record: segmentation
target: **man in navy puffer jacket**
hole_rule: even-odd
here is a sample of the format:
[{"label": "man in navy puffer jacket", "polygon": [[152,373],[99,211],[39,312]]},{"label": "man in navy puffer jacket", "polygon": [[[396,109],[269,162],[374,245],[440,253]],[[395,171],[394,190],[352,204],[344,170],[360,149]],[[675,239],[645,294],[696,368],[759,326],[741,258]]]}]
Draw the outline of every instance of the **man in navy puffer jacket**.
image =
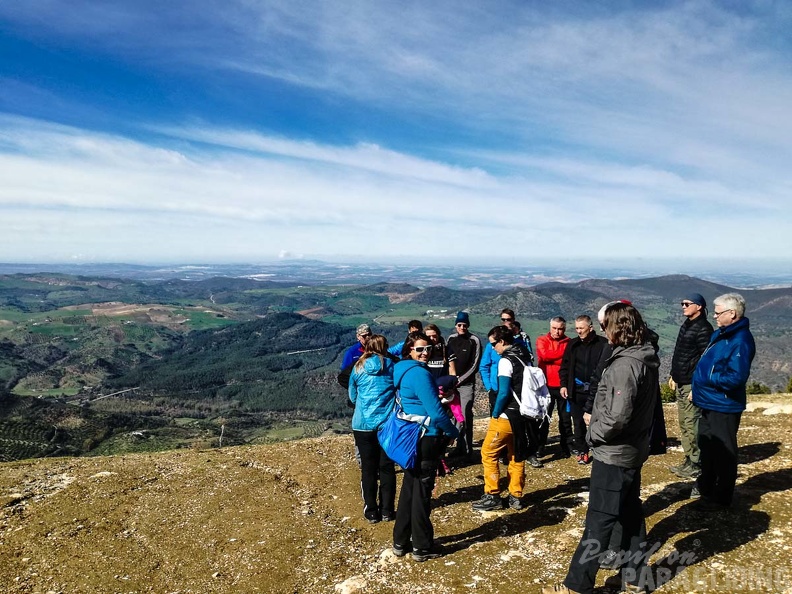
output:
[{"label": "man in navy puffer jacket", "polygon": [[754,339],[749,329],[749,320],[745,316],[745,301],[741,295],[734,293],[718,296],[713,303],[713,313],[718,329],[712,334],[709,345],[697,364],[692,380],[693,403],[701,409],[698,440],[700,449],[701,469],[692,497],[701,496],[704,508],[717,508],[731,505],[737,474],[737,433],[742,413],[746,405],[746,386],[750,372],[751,364],[756,352]]}]

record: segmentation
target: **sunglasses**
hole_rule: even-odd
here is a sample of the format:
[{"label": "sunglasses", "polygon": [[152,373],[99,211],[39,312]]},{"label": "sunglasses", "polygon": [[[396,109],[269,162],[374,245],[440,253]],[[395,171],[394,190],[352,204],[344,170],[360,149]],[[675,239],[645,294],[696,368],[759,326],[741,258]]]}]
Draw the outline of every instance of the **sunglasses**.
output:
[{"label": "sunglasses", "polygon": [[690,302],[681,302],[681,306],[684,307],[689,307],[697,304]]},{"label": "sunglasses", "polygon": [[515,319],[508,317],[502,317],[499,319],[504,322],[512,321]]},{"label": "sunglasses", "polygon": [[461,323],[457,323],[456,325],[457,327],[468,328],[469,326],[469,324]]},{"label": "sunglasses", "polygon": [[433,348],[433,346],[429,345],[427,346],[423,346],[411,347],[413,348],[411,349],[420,354],[424,352],[430,352]]}]

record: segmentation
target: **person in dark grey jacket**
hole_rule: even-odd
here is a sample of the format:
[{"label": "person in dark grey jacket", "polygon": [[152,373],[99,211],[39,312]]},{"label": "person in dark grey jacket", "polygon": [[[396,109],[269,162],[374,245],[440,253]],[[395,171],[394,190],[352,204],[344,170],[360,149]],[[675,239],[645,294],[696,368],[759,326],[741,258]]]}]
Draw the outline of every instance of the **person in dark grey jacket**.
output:
[{"label": "person in dark grey jacket", "polygon": [[691,293],[681,300],[682,311],[686,319],[680,328],[672,359],[669,385],[676,393],[681,444],[686,457],[680,464],[669,469],[680,478],[696,478],[701,474],[700,453],[697,442],[699,421],[702,411],[692,402],[691,385],[694,370],[702,354],[706,349],[714,329],[707,319],[706,301],[703,296],[697,293]]},{"label": "person in dark grey jacket", "polygon": [[641,584],[651,578],[646,565],[646,556],[640,547],[645,546],[646,530],[640,495],[641,469],[649,454],[649,439],[656,402],[659,398],[659,359],[649,339],[649,334],[640,313],[630,304],[616,303],[607,308],[604,321],[606,335],[614,350],[603,373],[594,402],[587,439],[593,450],[589,503],[583,536],[574,554],[564,584],[543,589],[543,592],[571,592],[589,594],[593,591],[601,555],[606,550],[614,526],[618,521],[623,527],[622,550],[629,551],[622,587],[629,592],[643,591]]}]

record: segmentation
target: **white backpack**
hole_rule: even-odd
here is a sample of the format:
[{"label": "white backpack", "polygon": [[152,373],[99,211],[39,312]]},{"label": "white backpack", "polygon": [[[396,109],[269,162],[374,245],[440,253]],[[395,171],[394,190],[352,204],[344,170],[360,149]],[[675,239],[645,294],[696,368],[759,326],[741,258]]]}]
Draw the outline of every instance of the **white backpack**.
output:
[{"label": "white backpack", "polygon": [[534,419],[541,420],[548,416],[548,412],[551,401],[551,396],[546,383],[546,377],[540,368],[526,365],[518,357],[514,357],[509,359],[512,361],[517,360],[523,365],[524,369],[522,381],[522,398],[519,398],[513,389],[512,394],[519,404],[519,409],[522,416],[528,417]]}]

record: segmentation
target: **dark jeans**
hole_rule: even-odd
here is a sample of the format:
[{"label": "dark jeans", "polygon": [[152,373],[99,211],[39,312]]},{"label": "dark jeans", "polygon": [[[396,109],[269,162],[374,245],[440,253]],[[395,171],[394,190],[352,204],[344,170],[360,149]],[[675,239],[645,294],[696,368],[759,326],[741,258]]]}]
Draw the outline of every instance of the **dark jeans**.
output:
[{"label": "dark jeans", "polygon": [[597,572],[599,568],[600,555],[607,551],[613,529],[618,520],[623,529],[620,549],[630,552],[626,563],[624,576],[630,584],[639,581],[646,566],[645,550],[640,548],[646,541],[646,529],[640,496],[641,468],[623,468],[594,460],[591,474],[589,503],[583,536],[573,556],[564,584],[570,589],[583,594],[589,594],[593,592]]},{"label": "dark jeans", "polygon": [[360,454],[361,478],[361,490],[364,502],[364,515],[379,518],[383,515],[390,515],[394,512],[396,487],[396,479],[394,463],[387,456],[379,443],[376,431],[353,431],[355,442]]},{"label": "dark jeans", "polygon": [[430,550],[433,546],[433,527],[430,520],[431,498],[440,457],[445,446],[445,437],[425,436],[420,441],[418,447],[418,457],[415,467],[411,469],[404,469],[404,476],[397,509],[393,535],[393,544],[409,549],[410,542],[414,550]]},{"label": "dark jeans", "polygon": [[567,401],[561,397],[560,388],[548,388],[552,397],[548,414],[549,419],[545,419],[545,421],[541,428],[539,439],[539,447],[544,449],[549,435],[549,420],[552,418],[554,406],[558,408],[560,445],[562,451],[568,454],[572,446],[573,435],[572,430],[571,412],[567,412],[566,407]]},{"label": "dark jeans", "polygon": [[475,390],[475,381],[468,384],[456,387],[460,397],[460,403],[464,413],[465,421],[463,426],[457,424],[460,434],[456,444],[459,451],[469,455],[473,452],[473,409]]},{"label": "dark jeans", "polygon": [[588,393],[575,393],[569,400],[571,411],[571,419],[574,427],[572,447],[579,452],[584,453],[589,452],[589,447],[586,440],[587,427],[584,420],[584,406],[588,397]]},{"label": "dark jeans", "polygon": [[700,453],[701,474],[696,481],[700,494],[720,504],[727,506],[731,504],[737,476],[737,468],[738,464],[737,455],[737,434],[741,419],[741,413],[725,413],[701,408],[701,415],[698,426],[698,442]]}]

